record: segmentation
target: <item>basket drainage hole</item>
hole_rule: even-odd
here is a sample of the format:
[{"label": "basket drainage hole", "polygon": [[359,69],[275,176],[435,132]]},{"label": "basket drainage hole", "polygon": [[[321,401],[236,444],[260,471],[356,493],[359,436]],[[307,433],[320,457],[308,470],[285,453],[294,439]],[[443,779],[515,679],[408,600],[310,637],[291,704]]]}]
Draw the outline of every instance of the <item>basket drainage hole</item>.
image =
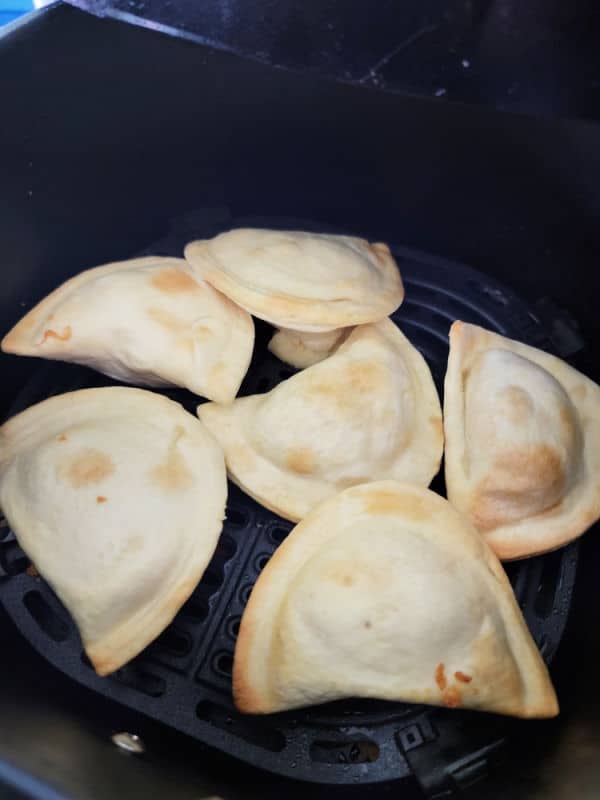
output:
[{"label": "basket drainage hole", "polygon": [[278,526],[271,529],[270,536],[273,542],[277,545],[281,544],[287,537],[291,529],[280,526]]},{"label": "basket drainage hole", "polygon": [[29,559],[25,555],[16,541],[9,541],[0,547],[0,567],[7,575],[12,576],[22,573],[26,570],[30,563]]},{"label": "basket drainage hole", "polygon": [[248,516],[245,512],[238,509],[232,508],[228,508],[226,513],[226,517],[227,521],[232,527],[243,528],[248,524],[249,520]]},{"label": "basket drainage hole", "polygon": [[223,561],[228,561],[234,556],[237,550],[237,546],[234,540],[226,534],[223,534],[220,538],[216,550],[216,555]]},{"label": "basket drainage hole", "polygon": [[215,658],[214,665],[216,670],[221,674],[227,677],[231,677],[233,666],[233,657],[231,653],[221,653]]},{"label": "basket drainage hole", "polygon": [[555,603],[555,598],[557,594],[560,577],[560,573],[563,556],[562,551],[558,550],[543,557],[542,569],[537,592],[534,603],[534,609],[539,618],[545,619],[552,613]]},{"label": "basket drainage hole", "polygon": [[114,674],[118,681],[128,687],[136,690],[151,697],[159,697],[163,695],[166,689],[166,681],[161,677],[150,673],[134,664],[131,664]]},{"label": "basket drainage hole", "polygon": [[57,642],[65,641],[68,637],[69,633],[69,626],[58,616],[39,591],[30,591],[25,594],[23,601],[27,609],[41,630],[52,639]]},{"label": "basket drainage hole", "polygon": [[223,582],[224,578],[223,573],[215,571],[214,567],[209,567],[205,572],[200,585],[209,589],[211,594],[218,589],[219,589]]},{"label": "basket drainage hole", "polygon": [[256,559],[255,564],[257,571],[262,571],[270,559],[270,554],[263,554]]},{"label": "basket drainage hole", "polygon": [[157,649],[161,649],[167,651],[172,654],[180,657],[188,654],[191,649],[191,640],[188,635],[176,630],[168,629],[156,640],[155,645]]},{"label": "basket drainage hole", "polygon": [[196,622],[204,621],[207,617],[209,612],[209,608],[208,604],[193,598],[191,600],[187,601],[182,608],[180,613]]},{"label": "basket drainage hole", "polygon": [[366,739],[351,741],[316,741],[311,744],[310,751],[311,760],[318,763],[335,764],[350,764],[371,763],[377,760],[379,756],[379,746],[373,741]]},{"label": "basket drainage hole", "polygon": [[240,593],[240,597],[241,603],[245,605],[248,601],[251,592],[253,587],[252,584],[248,584],[243,587]]}]

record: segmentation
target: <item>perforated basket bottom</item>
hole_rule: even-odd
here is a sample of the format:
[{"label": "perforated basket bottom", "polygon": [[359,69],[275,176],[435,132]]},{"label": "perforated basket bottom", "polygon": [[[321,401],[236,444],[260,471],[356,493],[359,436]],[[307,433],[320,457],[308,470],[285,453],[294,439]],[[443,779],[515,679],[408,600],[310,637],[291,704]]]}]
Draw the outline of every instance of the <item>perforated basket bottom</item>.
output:
[{"label": "perforated basket bottom", "polygon": [[[227,753],[277,774],[323,783],[371,783],[403,778],[412,772],[409,763],[415,750],[436,738],[440,723],[461,727],[473,714],[412,705],[359,700],[350,700],[296,712],[265,717],[242,716],[234,710],[231,697],[231,674],[234,646],[242,613],[255,580],[276,548],[293,526],[260,506],[230,484],[227,517],[218,548],[199,586],[165,632],[131,663],[109,678],[99,678],[89,665],[70,617],[45,582],[27,572],[28,562],[5,523],[0,528],[0,575],[0,600],[24,636],[48,661],[78,682]],[[530,309],[507,288],[464,266],[397,246],[395,253],[405,282],[406,300],[393,318],[426,359],[441,393],[448,351],[447,335],[451,322],[460,318],[545,349],[552,349],[542,327]],[[578,545],[574,543],[553,554],[507,565],[507,571],[530,629],[546,661],[554,655],[565,626],[575,578]],[[109,379],[83,368],[51,362],[43,364],[16,401],[13,413],[52,395],[77,388],[111,384]],[[265,391],[293,373],[266,350],[269,330],[259,322],[254,359],[240,394]],[[191,230],[189,224],[146,251],[180,256],[185,241],[208,232]],[[193,412],[198,398],[179,390],[166,393]],[[443,493],[443,483],[438,476],[432,487]]]}]

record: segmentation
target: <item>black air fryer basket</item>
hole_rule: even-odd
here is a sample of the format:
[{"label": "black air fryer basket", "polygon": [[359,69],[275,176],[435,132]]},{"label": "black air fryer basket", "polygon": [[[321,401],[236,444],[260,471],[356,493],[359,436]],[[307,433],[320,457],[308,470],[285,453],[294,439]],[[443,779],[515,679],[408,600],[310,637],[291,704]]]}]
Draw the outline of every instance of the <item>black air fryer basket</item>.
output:
[{"label": "black air fryer basket", "polygon": [[[4,98],[0,133],[2,277],[0,316],[3,332],[51,288],[66,277],[95,264],[139,254],[181,255],[186,241],[245,225],[356,234],[389,241],[404,279],[407,299],[392,317],[427,360],[441,395],[451,322],[462,319],[557,354],[598,379],[592,355],[600,340],[594,297],[599,237],[593,215],[600,206],[600,135],[594,124],[556,122],[449,103],[436,89],[428,100],[343,84],[306,72],[289,72],[232,54],[105,20],[58,5],[0,37],[0,96]],[[261,718],[236,712],[230,695],[233,653],[241,616],[255,580],[292,527],[230,484],[226,523],[215,555],[197,589],[165,632],[138,657],[109,678],[98,678],[85,656],[74,624],[56,596],[30,566],[4,519],[0,518],[0,635],[6,642],[0,661],[0,783],[34,797],[170,796],[281,797],[310,792],[318,796],[474,796],[469,786],[492,773],[487,788],[519,798],[536,797],[537,788],[562,791],[549,759],[577,772],[580,785],[600,788],[592,759],[569,766],[569,749],[560,746],[578,727],[585,741],[600,741],[600,720],[586,701],[595,677],[585,662],[599,645],[591,608],[598,608],[593,582],[599,556],[593,533],[553,553],[505,565],[528,626],[555,679],[564,714],[556,721],[529,724],[480,713],[356,699]],[[4,417],[59,392],[112,383],[107,377],[78,366],[0,356],[0,397]],[[258,322],[255,355],[240,394],[267,391],[293,371],[267,351],[268,326]],[[115,733],[135,748],[147,752],[126,757],[110,741]],[[193,412],[198,398],[179,389],[167,393]],[[96,758],[106,769],[82,768]],[[505,773],[496,767],[505,759],[514,767]],[[432,488],[445,492],[440,475]]]}]

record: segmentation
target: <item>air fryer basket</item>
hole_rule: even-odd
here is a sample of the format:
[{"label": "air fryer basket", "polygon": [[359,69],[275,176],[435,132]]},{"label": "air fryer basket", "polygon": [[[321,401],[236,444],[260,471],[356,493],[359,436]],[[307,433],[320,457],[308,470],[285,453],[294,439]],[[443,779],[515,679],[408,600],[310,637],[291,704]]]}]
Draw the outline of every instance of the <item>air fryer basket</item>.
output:
[{"label": "air fryer basket", "polygon": [[[98,678],[85,656],[76,630],[63,606],[44,581],[28,568],[28,561],[7,527],[0,531],[0,581],[0,601],[28,641],[56,667],[80,683],[233,756],[277,774],[325,784],[367,784],[405,778],[414,772],[431,793],[456,788],[485,774],[504,738],[505,720],[491,716],[395,703],[353,700],[263,718],[238,714],[231,700],[231,674],[234,646],[243,609],[256,578],[293,525],[266,510],[230,483],[227,517],[215,556],[195,592],[165,632],[137,658],[110,678]],[[556,350],[537,314],[506,287],[468,267],[397,245],[393,250],[405,282],[406,300],[392,317],[427,360],[441,394],[446,364],[449,326],[458,318],[551,351]],[[559,644],[567,619],[576,573],[578,542],[554,553],[506,565],[507,571],[530,629],[546,662],[550,662]],[[90,370],[67,364],[44,363],[19,395],[13,413],[54,394],[78,388],[110,384],[110,380]],[[254,358],[240,394],[267,391],[293,371],[267,351],[268,326],[259,323]],[[170,235],[145,249],[142,254],[180,255],[187,240],[215,234],[219,229],[200,211],[175,224]],[[233,226],[250,225],[318,229],[322,227],[299,220],[266,219],[235,220]],[[181,389],[167,393],[194,413],[197,398]],[[441,474],[433,486],[443,493]],[[447,740],[453,743],[448,755]]]}]

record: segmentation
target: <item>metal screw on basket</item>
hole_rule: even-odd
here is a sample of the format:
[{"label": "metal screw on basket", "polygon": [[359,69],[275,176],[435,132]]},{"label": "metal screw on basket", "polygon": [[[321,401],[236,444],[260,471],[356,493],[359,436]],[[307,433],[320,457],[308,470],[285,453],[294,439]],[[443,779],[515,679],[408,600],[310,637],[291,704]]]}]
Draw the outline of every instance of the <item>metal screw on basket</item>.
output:
[{"label": "metal screw on basket", "polygon": [[145,745],[138,735],[125,732],[119,732],[112,735],[111,740],[119,749],[129,753],[140,754],[145,751]]}]

